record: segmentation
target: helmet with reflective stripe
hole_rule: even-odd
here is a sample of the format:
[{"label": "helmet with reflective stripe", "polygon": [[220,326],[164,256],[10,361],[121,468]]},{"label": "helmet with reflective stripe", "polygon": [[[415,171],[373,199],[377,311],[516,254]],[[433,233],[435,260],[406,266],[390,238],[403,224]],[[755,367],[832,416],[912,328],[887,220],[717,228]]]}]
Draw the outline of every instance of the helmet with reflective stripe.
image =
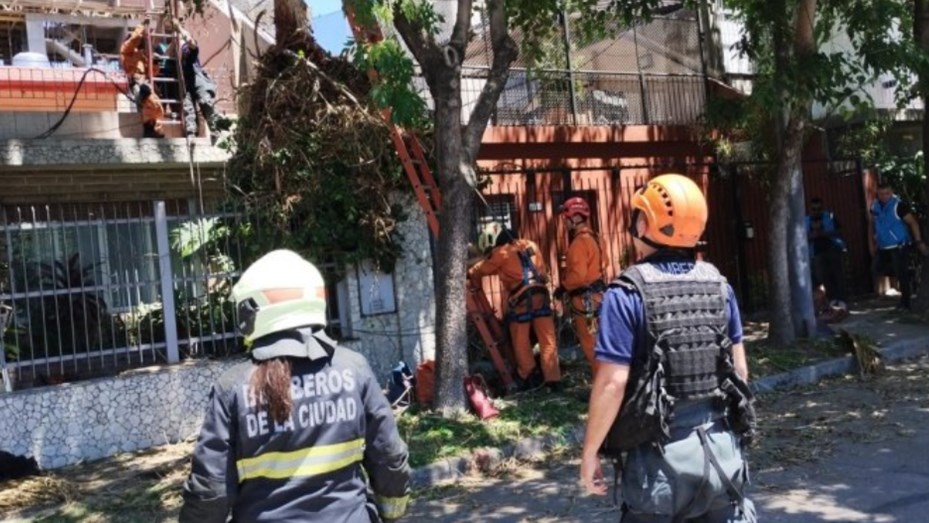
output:
[{"label": "helmet with reflective stripe", "polygon": [[511,241],[515,238],[512,231],[508,230],[504,225],[498,222],[489,222],[482,229],[477,242],[479,250],[485,254],[495,247]]},{"label": "helmet with reflective stripe", "polygon": [[560,212],[563,217],[573,218],[575,216],[580,216],[586,219],[591,215],[589,204],[581,197],[571,197],[565,201],[561,207]]},{"label": "helmet with reflective stripe", "polygon": [[634,237],[638,234],[636,223],[640,215],[644,215],[647,225],[644,235],[638,238],[655,247],[667,247],[690,248],[695,246],[704,232],[708,215],[707,202],[702,192],[695,182],[684,176],[677,174],[665,174],[652,179],[632,196],[633,218],[629,227]]},{"label": "helmet with reflective stripe", "polygon": [[326,326],[325,280],[315,266],[293,251],[285,250],[274,250],[252,264],[243,274],[232,290],[232,297],[237,306],[239,331],[250,341],[275,333],[308,326]]}]

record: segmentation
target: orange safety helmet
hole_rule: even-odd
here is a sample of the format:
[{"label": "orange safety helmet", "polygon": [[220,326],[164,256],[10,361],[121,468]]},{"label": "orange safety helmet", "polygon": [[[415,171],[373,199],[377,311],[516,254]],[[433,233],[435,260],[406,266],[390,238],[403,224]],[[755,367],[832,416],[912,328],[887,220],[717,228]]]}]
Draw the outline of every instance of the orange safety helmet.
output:
[{"label": "orange safety helmet", "polygon": [[562,216],[572,218],[575,216],[580,216],[585,219],[589,218],[591,212],[588,203],[583,198],[575,196],[568,199],[561,206],[560,211]]},{"label": "orange safety helmet", "polygon": [[665,174],[652,179],[643,187],[636,191],[632,198],[633,215],[630,230],[634,237],[638,237],[636,223],[640,213],[646,218],[647,226],[644,235],[639,239],[654,247],[694,248],[705,230],[708,214],[707,202],[700,188],[690,178],[677,174]]}]

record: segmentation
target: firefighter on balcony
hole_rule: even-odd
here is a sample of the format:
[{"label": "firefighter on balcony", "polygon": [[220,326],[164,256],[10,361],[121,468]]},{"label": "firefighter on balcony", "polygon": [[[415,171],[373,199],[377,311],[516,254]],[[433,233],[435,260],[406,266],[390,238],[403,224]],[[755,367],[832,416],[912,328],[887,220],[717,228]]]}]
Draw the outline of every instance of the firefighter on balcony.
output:
[{"label": "firefighter on balcony", "polygon": [[[165,24],[168,33],[176,31],[180,39],[181,48],[181,73],[183,77],[185,91],[183,101],[185,133],[189,136],[196,136],[198,131],[197,113],[201,114],[205,119],[210,130],[215,133],[217,129],[218,116],[215,109],[216,85],[202,66],[199,56],[200,49],[198,43],[187,30],[182,27],[179,20],[173,18]],[[174,42],[166,50],[167,56],[173,59],[178,55]]]},{"label": "firefighter on balcony", "polygon": [[606,494],[598,453],[618,463],[625,454],[622,472],[623,523],[698,521],[709,523],[756,522],[754,506],[742,493],[749,477],[741,446],[754,432],[754,416],[739,311],[731,288],[713,265],[696,260],[694,248],[705,228],[708,206],[698,186],[686,177],[672,174],[656,177],[633,195],[630,231],[641,260],[625,270],[606,292],[602,306],[596,352],[599,363],[592,390],[580,474],[581,483],[590,493]]},{"label": "firefighter on balcony", "polygon": [[597,326],[597,319],[604,292],[606,288],[604,280],[606,261],[601,241],[589,224],[590,209],[586,201],[579,197],[572,197],[565,201],[561,208],[561,216],[569,232],[571,239],[566,256],[565,273],[560,285],[555,292],[555,298],[563,301],[572,318],[575,331],[582,350],[592,369],[596,370],[596,361],[594,355],[594,345]]},{"label": "firefighter on balcony", "polygon": [[248,268],[231,291],[238,310],[239,328],[251,345],[251,360],[231,368],[213,385],[201,433],[194,450],[191,473],[185,484],[180,522],[225,522],[230,515],[234,521],[295,521],[337,523],[375,522],[404,515],[411,485],[407,446],[399,437],[392,411],[364,356],[337,345],[322,330],[326,322],[325,286],[318,269],[295,253],[280,249],[267,254]]},{"label": "firefighter on balcony", "polygon": [[127,77],[133,98],[140,113],[143,126],[143,136],[149,138],[164,138],[162,123],[165,115],[163,106],[157,94],[153,91],[150,78],[158,74],[156,65],[152,62],[153,71],[149,71],[149,58],[147,48],[147,35],[150,25],[150,19],[145,19],[130,35],[123,43],[120,50],[120,63]]},{"label": "firefighter on balcony", "polygon": [[[549,278],[543,269],[542,260],[538,246],[530,240],[516,238],[512,232],[498,223],[490,223],[484,228],[478,241],[478,248],[487,255],[468,270],[468,277],[476,287],[480,285],[479,279],[485,276],[499,275],[506,296],[505,315],[516,360],[517,371],[524,389],[536,388],[544,383],[549,389],[556,391],[561,389],[561,377],[549,287]],[[539,342],[542,377],[539,377],[530,341],[530,327]]]}]

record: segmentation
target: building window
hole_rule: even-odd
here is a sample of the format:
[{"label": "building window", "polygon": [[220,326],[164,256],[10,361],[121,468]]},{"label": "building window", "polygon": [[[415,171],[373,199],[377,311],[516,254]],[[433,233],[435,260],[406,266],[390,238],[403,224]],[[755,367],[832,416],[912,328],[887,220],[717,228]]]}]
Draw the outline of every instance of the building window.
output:
[{"label": "building window", "polygon": [[352,338],[350,298],[347,278],[343,276],[339,279],[333,263],[324,263],[319,265],[319,269],[323,272],[326,283],[327,317],[326,333],[334,339],[343,340]]},{"label": "building window", "polygon": [[475,230],[478,234],[486,224],[493,222],[499,222],[509,229],[515,231],[519,230],[518,216],[515,195],[509,194],[495,194],[484,196],[485,203],[479,199],[476,205],[476,217]]},{"label": "building window", "polygon": [[112,312],[125,312],[136,306],[157,301],[159,290],[157,260],[154,237],[154,224],[152,220],[116,220],[103,223],[86,221],[68,222],[27,222],[8,228],[7,235],[11,250],[10,276],[17,292],[32,291],[63,291],[69,289],[98,292],[105,298],[107,307]]},{"label": "building window", "polygon": [[0,65],[11,65],[13,56],[28,50],[27,45],[26,27],[24,20],[6,20],[0,19]]}]

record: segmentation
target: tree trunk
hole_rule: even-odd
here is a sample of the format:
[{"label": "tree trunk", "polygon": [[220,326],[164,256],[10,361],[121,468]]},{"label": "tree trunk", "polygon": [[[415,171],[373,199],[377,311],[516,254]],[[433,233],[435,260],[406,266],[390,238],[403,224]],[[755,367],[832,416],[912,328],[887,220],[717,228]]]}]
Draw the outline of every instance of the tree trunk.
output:
[{"label": "tree trunk", "polygon": [[789,179],[789,221],[787,226],[788,244],[788,257],[791,299],[791,313],[796,336],[803,338],[813,336],[816,331],[815,309],[813,305],[811,271],[805,217],[805,193],[803,179],[802,153],[804,140],[802,126],[795,136],[791,136],[785,140],[785,154]]},{"label": "tree trunk", "polygon": [[[769,320],[768,338],[781,346],[790,344],[796,339],[791,309],[791,288],[789,284],[788,239],[788,228],[790,213],[789,199],[790,195],[790,173],[791,165],[785,155],[788,148],[788,125],[793,122],[790,118],[789,94],[781,79],[785,78],[790,66],[791,55],[790,48],[786,45],[788,26],[775,20],[772,38],[775,44],[775,82],[779,103],[776,115],[775,132],[777,139],[777,166],[772,185],[769,203],[768,272],[769,298],[768,302]],[[788,14],[787,2],[783,0],[774,0],[777,14],[786,18]]]},{"label": "tree trunk", "polygon": [[[926,113],[929,106],[929,70],[918,70],[918,86],[924,109],[922,124],[922,132],[923,170],[926,185],[923,196],[924,208],[929,210],[929,118]],[[929,0],[914,0],[914,39],[918,47],[925,53],[929,53]],[[916,289],[917,293],[913,300],[912,307],[913,311],[929,311],[929,259],[923,258],[921,266],[920,287]],[[925,212],[921,225],[922,241],[929,241],[929,218],[929,212]]]},{"label": "tree trunk", "polygon": [[[782,345],[792,344],[797,335],[806,336],[815,333],[815,326],[805,228],[802,221],[805,205],[803,190],[802,157],[805,125],[809,116],[811,103],[807,92],[788,93],[789,86],[780,79],[786,78],[802,57],[815,52],[814,28],[817,0],[802,0],[788,20],[792,19],[794,28],[791,45],[786,45],[787,24],[778,24],[775,30],[775,68],[778,79],[778,94],[781,105],[778,114],[778,166],[772,192],[770,214],[771,236],[769,242],[769,272],[771,293],[769,338]],[[779,0],[780,12],[787,16],[788,3]]]},{"label": "tree trunk", "polygon": [[444,205],[439,218],[440,228],[436,257],[436,279],[437,319],[436,332],[437,388],[435,396],[435,408],[445,413],[462,410],[466,407],[463,380],[468,371],[467,311],[466,306],[467,247],[470,240],[474,196],[462,168],[468,164],[461,129],[460,77],[451,70],[438,75],[441,87],[435,100],[436,150],[439,182],[442,188]]},{"label": "tree trunk", "polygon": [[[770,318],[768,337],[782,347],[791,344],[795,338],[795,333],[791,310],[791,287],[787,284],[789,277],[788,251],[786,247],[788,243],[788,225],[790,213],[789,201],[790,193],[790,165],[782,156],[778,162],[769,203],[768,269],[769,299],[768,307]],[[781,152],[788,151],[786,143]],[[786,125],[778,125],[782,129],[786,129]]]},{"label": "tree trunk", "polygon": [[308,31],[309,24],[307,4],[300,0],[274,0],[274,20],[276,40],[278,45],[289,48],[289,43],[296,38],[297,33]]},{"label": "tree trunk", "polygon": [[[790,219],[788,244],[791,282],[791,301],[795,332],[799,336],[805,338],[815,334],[816,326],[806,229],[805,224],[805,197],[802,158],[805,126],[812,108],[810,99],[804,91],[795,101],[791,118],[795,124],[787,127],[790,134],[785,140],[785,158],[788,163],[790,179]],[[806,56],[814,54],[816,50],[814,35],[817,0],[801,0],[794,21],[795,30],[793,43],[795,58],[798,62]]]}]

